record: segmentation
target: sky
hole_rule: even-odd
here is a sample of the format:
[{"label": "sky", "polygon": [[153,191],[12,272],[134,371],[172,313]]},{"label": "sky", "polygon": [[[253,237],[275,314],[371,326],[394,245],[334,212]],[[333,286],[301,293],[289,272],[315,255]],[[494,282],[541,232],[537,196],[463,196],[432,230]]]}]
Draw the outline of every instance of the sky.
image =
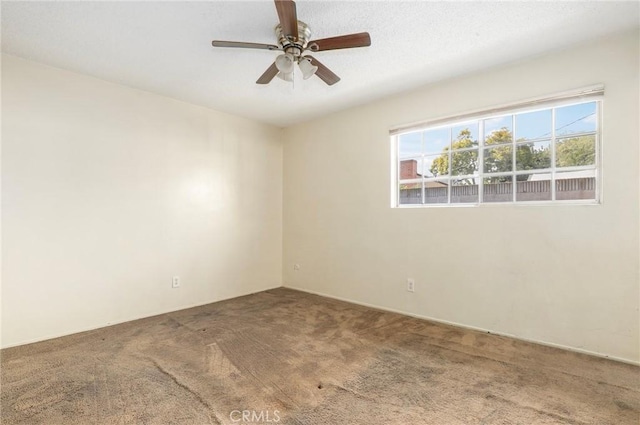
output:
[{"label": "sky", "polygon": [[[473,140],[478,140],[479,120],[444,127],[404,134],[399,137],[399,150],[400,158],[413,157],[420,157],[424,152],[425,168],[424,166],[425,175],[429,175],[428,170],[434,159],[438,157],[449,144],[451,138],[455,139],[463,129],[469,129]],[[555,108],[556,114],[556,136],[577,134],[578,133],[596,131],[596,101]],[[552,132],[552,108],[515,115],[515,140],[525,139],[530,140],[550,137]],[[513,132],[513,114],[493,117],[484,120],[485,137],[490,135],[494,131],[505,127]],[[549,146],[549,141],[536,143],[536,148]]]}]

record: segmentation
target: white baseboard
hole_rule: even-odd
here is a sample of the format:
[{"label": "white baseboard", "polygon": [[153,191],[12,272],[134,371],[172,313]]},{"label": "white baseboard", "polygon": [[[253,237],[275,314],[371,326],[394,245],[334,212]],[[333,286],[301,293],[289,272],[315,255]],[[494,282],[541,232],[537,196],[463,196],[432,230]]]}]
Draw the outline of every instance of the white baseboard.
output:
[{"label": "white baseboard", "polygon": [[399,310],[340,297],[320,292],[288,285],[282,285],[286,288],[341,301],[385,311],[399,314],[416,318],[458,327],[506,337],[522,341],[584,354],[612,360],[637,366],[640,366],[640,361],[638,361],[612,356],[606,354],[564,345],[545,341],[525,338],[506,333],[478,327],[440,319]]}]

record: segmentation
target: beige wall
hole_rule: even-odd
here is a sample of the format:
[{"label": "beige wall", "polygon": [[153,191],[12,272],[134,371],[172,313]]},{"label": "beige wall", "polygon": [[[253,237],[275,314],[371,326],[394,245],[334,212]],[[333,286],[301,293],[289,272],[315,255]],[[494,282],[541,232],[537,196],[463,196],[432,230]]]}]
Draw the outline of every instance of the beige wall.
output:
[{"label": "beige wall", "polygon": [[[293,127],[285,131],[284,164],[284,285],[412,314],[631,361],[639,362],[639,218],[638,179],[639,131],[638,33],[629,33],[497,69],[428,87]],[[390,152],[388,130],[397,125],[446,116],[601,83],[605,84],[603,115],[603,205],[594,206],[488,206],[468,208],[390,209]],[[408,276],[416,279],[416,293],[405,292]]]},{"label": "beige wall", "polygon": [[[2,245],[2,346],[9,346],[34,341],[280,286],[282,257],[282,153],[281,130],[137,90],[2,55]],[[180,275],[183,287],[171,289],[171,276]]]},{"label": "beige wall", "polygon": [[[284,130],[284,197],[282,132],[276,128],[5,55],[2,60],[2,346],[17,345],[279,286],[283,281],[288,286],[394,310],[636,362],[640,360],[638,332],[640,246],[639,229],[638,33],[631,33],[491,71],[435,85]],[[439,117],[600,83],[605,83],[603,147],[603,204],[598,206],[491,206],[472,208],[390,209],[389,127]],[[406,277],[416,278],[416,293],[405,292]],[[169,287],[173,274],[182,277],[182,288]]]}]

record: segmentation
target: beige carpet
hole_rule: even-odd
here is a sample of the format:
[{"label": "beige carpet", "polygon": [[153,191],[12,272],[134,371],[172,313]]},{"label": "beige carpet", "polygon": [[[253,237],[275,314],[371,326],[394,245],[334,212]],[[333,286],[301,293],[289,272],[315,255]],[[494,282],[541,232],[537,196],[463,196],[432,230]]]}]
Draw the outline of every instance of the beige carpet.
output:
[{"label": "beige carpet", "polygon": [[640,419],[640,368],[629,365],[500,337],[428,322],[285,289],[277,289],[240,298],[21,347],[1,351],[1,424],[227,424],[250,423],[322,424],[638,424]]}]

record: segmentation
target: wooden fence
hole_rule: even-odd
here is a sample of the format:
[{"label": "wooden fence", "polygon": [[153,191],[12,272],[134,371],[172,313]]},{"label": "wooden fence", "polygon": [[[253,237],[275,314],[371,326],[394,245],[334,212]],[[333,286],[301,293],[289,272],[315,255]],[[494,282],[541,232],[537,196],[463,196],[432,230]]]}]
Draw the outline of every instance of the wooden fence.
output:
[{"label": "wooden fence", "polygon": [[[591,177],[584,178],[560,179],[555,181],[557,200],[586,199],[595,199],[595,178]],[[516,183],[516,201],[540,201],[551,200],[551,180],[540,180],[538,181],[525,181]],[[483,202],[509,202],[513,200],[513,182],[493,183],[483,185],[484,192],[483,197]],[[451,203],[473,203],[478,202],[478,185],[451,186]],[[425,204],[448,203],[448,186],[425,188]],[[422,204],[422,189],[418,188],[400,189],[400,204]]]}]

